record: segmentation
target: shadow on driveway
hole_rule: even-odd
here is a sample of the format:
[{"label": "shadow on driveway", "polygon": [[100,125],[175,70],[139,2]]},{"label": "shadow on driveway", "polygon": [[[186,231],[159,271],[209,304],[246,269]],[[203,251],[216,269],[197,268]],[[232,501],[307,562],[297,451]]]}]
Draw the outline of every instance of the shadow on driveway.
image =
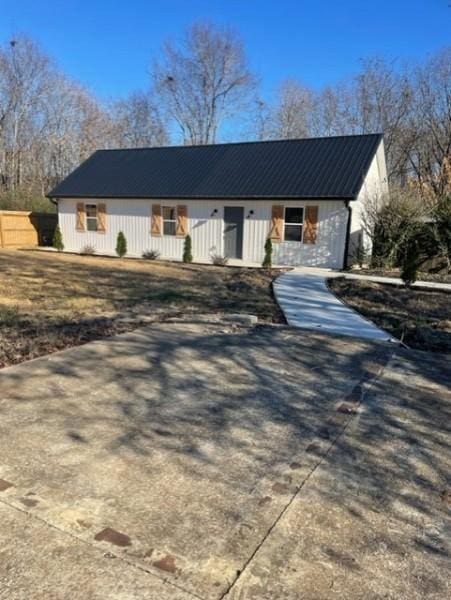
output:
[{"label": "shadow on driveway", "polygon": [[[378,546],[362,548],[339,533],[345,522],[370,530],[375,524],[370,515],[381,514],[384,539],[391,540],[390,526],[408,535],[409,547],[427,558],[425,565],[450,559],[445,544],[423,534],[419,523],[428,518],[439,528],[445,505],[440,495],[447,484],[449,394],[442,395],[448,382],[442,365],[396,351],[389,345],[344,338],[309,334],[280,327],[228,330],[203,324],[165,324],[80,347],[1,371],[0,378],[0,479],[12,485],[0,492],[0,499],[91,545],[110,552],[190,593],[205,598],[220,598],[229,592],[257,598],[292,597],[313,585],[311,597],[325,597],[314,593],[318,565],[330,575],[338,569],[341,578],[356,570],[360,577],[377,558]],[[436,573],[436,588],[443,592],[443,579]],[[406,571],[403,590],[414,584]],[[329,530],[335,531],[339,541],[326,538]],[[394,561],[397,548],[387,545]],[[303,577],[292,579],[293,568]]]}]

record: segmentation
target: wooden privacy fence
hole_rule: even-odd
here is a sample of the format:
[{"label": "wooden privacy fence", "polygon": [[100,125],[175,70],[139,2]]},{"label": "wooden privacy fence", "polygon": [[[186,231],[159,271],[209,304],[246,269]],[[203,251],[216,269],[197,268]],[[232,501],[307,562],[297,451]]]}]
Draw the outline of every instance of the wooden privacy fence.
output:
[{"label": "wooden privacy fence", "polygon": [[55,228],[57,224],[57,215],[50,213],[36,213],[25,211],[0,211],[0,248],[9,248],[25,246],[51,245]]}]

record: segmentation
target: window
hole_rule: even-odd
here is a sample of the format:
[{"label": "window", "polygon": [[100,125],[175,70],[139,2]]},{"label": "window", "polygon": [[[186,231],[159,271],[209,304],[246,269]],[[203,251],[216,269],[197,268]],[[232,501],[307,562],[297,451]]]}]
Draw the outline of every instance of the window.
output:
[{"label": "window", "polygon": [[176,236],[176,207],[170,207],[162,206],[163,228],[163,234],[165,235]]},{"label": "window", "polygon": [[291,241],[302,242],[303,231],[304,211],[303,207],[285,207],[285,233],[284,237],[285,241]]},{"label": "window", "polygon": [[87,231],[97,231],[97,206],[93,204],[86,204],[86,219]]}]

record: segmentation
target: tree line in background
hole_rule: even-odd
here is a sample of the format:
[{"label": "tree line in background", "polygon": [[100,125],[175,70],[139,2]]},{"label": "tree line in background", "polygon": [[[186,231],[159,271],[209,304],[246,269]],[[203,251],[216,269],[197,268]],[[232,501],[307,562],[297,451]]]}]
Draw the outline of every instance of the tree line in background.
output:
[{"label": "tree line in background", "polygon": [[[22,35],[0,47],[0,208],[49,208],[44,194],[97,148],[154,146],[173,143],[202,144],[243,139],[254,140],[280,139],[379,132],[384,132],[389,178],[392,188],[412,191],[430,207],[449,193],[451,182],[451,47],[443,49],[419,64],[405,66],[379,58],[370,58],[362,62],[360,71],[339,84],[316,91],[295,80],[287,80],[281,84],[272,102],[260,98],[258,79],[249,67],[243,42],[234,30],[199,22],[189,27],[180,43],[168,41],[152,64],[148,89],[131,93],[126,99],[101,103],[89,90],[64,74],[36,42]],[[233,127],[234,135],[224,135]]]}]

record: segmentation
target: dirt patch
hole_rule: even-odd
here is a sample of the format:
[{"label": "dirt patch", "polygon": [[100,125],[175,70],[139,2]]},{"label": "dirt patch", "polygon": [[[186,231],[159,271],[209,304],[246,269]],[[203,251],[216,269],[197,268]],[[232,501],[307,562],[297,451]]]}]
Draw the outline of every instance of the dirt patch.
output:
[{"label": "dirt patch", "polygon": [[14,486],[13,485],[13,484],[3,479],[0,479],[0,492],[4,491]]},{"label": "dirt patch", "polygon": [[129,536],[115,530],[111,528],[107,527],[96,535],[94,538],[97,541],[105,541],[114,545],[121,547],[123,547],[131,545],[131,540]]},{"label": "dirt patch", "polygon": [[342,278],[330,279],[328,285],[333,292],[353,308],[382,328],[404,342],[410,347],[433,352],[451,353],[451,297],[449,293],[432,290],[418,290],[365,281],[359,281]]},{"label": "dirt patch", "polygon": [[154,562],[154,566],[161,570],[171,573],[176,573],[177,570],[175,561],[175,557],[171,556],[172,555],[167,555],[159,560]]},{"label": "dirt patch", "polygon": [[262,322],[284,322],[283,317],[273,297],[271,283],[279,271],[193,265],[158,261],[154,262],[91,256],[83,256],[47,253],[34,251],[0,251],[0,368],[69,347],[130,330],[139,325],[139,318],[124,319],[124,315],[143,310],[157,320],[194,313],[237,312],[256,314]]}]

